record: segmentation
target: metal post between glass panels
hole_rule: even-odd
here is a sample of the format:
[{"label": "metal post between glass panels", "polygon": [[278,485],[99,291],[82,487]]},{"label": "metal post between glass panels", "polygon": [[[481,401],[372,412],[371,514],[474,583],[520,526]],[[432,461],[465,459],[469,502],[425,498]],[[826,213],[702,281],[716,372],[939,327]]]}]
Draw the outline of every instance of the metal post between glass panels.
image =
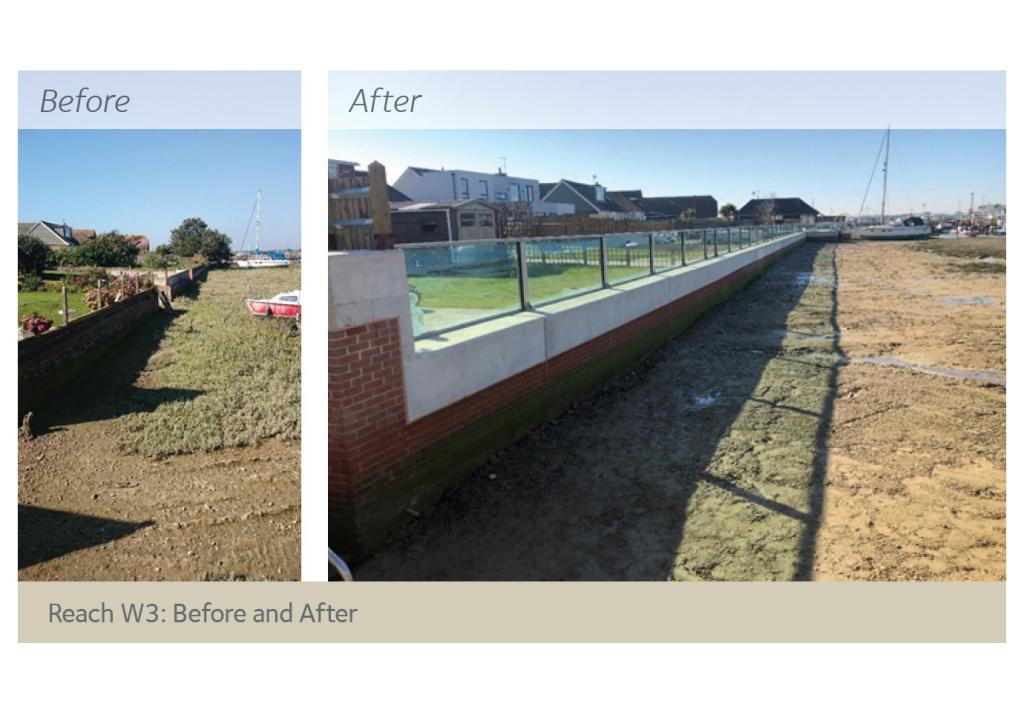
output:
[{"label": "metal post between glass panels", "polygon": [[531,309],[529,298],[529,291],[526,244],[525,241],[521,240],[517,242],[517,256],[519,276],[519,288],[521,308],[525,311]]},{"label": "metal post between glass panels", "polygon": [[599,239],[599,249],[600,275],[602,288],[608,288],[607,262],[606,237],[602,235]]},{"label": "metal post between glass panels", "polygon": [[678,233],[680,238],[681,250],[681,265],[686,267],[686,233],[682,231]]},{"label": "metal post between glass panels", "polygon": [[649,273],[653,275],[655,272],[655,248],[654,233],[648,233],[649,257]]}]

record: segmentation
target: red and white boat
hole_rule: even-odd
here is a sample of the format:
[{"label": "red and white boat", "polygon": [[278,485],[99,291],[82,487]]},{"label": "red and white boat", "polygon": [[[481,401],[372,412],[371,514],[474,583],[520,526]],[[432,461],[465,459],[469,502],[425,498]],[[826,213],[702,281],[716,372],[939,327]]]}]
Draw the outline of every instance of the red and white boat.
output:
[{"label": "red and white boat", "polygon": [[248,298],[244,300],[246,307],[252,315],[264,317],[287,318],[299,318],[301,314],[300,289],[289,292],[282,293],[268,299],[256,299]]}]

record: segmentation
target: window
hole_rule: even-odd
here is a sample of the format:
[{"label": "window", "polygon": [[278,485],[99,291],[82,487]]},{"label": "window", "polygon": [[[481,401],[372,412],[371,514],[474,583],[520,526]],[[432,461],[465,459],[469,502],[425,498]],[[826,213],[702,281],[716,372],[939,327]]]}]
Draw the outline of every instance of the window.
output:
[{"label": "window", "polygon": [[479,226],[484,227],[493,227],[494,224],[493,215],[491,212],[482,212],[478,214]]},{"label": "window", "polygon": [[495,195],[495,199],[499,201],[507,201],[508,199],[508,194],[505,192],[496,192]]},{"label": "window", "polygon": [[488,182],[485,180],[479,180],[480,192],[480,197],[486,199],[489,197],[488,188]]},{"label": "window", "polygon": [[469,197],[469,179],[465,178],[460,179],[461,191],[461,197],[468,199]]},{"label": "window", "polygon": [[509,187],[510,187],[510,200],[513,202],[521,202],[520,186],[516,183],[512,183]]},{"label": "window", "polygon": [[534,201],[534,190],[532,185],[528,185],[526,188],[526,202],[533,203]]},{"label": "window", "polygon": [[420,223],[420,229],[423,234],[436,234],[438,227],[438,223],[435,221],[428,221]]},{"label": "window", "polygon": [[476,212],[464,211],[459,213],[459,221],[460,227],[472,227],[476,226]]}]

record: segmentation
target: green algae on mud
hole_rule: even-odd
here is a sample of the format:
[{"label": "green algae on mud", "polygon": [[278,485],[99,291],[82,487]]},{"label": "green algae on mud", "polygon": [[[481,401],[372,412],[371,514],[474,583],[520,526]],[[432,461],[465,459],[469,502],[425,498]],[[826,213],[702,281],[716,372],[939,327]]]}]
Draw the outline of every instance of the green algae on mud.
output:
[{"label": "green algae on mud", "polygon": [[266,438],[295,439],[300,436],[300,339],[290,320],[263,319],[251,316],[243,306],[244,297],[266,297],[300,287],[300,269],[294,267],[286,269],[252,270],[213,270],[195,292],[177,297],[173,303],[175,313],[138,378],[132,398],[146,405],[120,417],[119,448],[124,452],[158,457],[254,444]]}]

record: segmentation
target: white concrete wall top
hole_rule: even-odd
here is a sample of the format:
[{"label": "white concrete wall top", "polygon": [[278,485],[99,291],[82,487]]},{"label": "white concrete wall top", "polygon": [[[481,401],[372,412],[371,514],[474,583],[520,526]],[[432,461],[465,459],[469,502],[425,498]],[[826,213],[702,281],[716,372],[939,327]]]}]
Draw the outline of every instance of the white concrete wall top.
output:
[{"label": "white concrete wall top", "polygon": [[407,417],[411,422],[526,370],[698,290],[742,268],[805,239],[803,232],[776,241],[746,248],[716,258],[541,307],[533,311],[514,314],[417,341],[413,340],[404,257],[400,251],[333,253],[329,254],[331,329],[389,318],[400,318],[404,359]]}]

